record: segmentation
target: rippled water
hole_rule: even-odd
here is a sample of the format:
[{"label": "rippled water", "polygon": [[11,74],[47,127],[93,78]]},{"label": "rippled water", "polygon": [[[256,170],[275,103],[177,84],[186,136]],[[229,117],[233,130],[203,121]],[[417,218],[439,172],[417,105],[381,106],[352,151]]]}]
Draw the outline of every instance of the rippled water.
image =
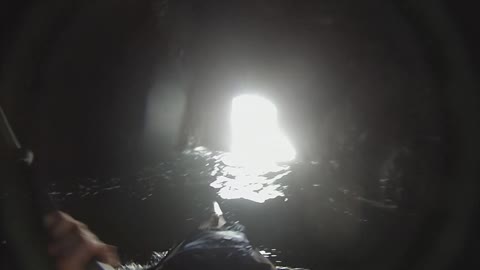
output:
[{"label": "rippled water", "polygon": [[[49,188],[51,197],[58,207],[88,224],[105,241],[120,247],[123,262],[134,261],[129,267],[138,267],[142,264],[152,264],[162,256],[163,252],[188,235],[205,217],[206,208],[211,207],[213,201],[218,201],[228,221],[239,221],[247,227],[247,234],[254,245],[260,249],[263,255],[276,264],[314,269],[319,266],[335,264],[345,256],[362,252],[371,252],[371,245],[377,241],[381,247],[396,240],[384,236],[400,237],[409,233],[408,226],[398,227],[399,222],[404,222],[413,217],[398,214],[398,205],[394,195],[398,187],[386,177],[377,180],[373,193],[368,193],[353,181],[346,181],[345,164],[337,160],[279,163],[249,164],[227,152],[209,150],[201,146],[181,153],[174,159],[144,168],[134,175],[104,179],[88,178],[72,179],[72,181],[52,183]],[[388,225],[392,228],[395,234],[389,233]],[[364,248],[351,248],[364,245]]]},{"label": "rippled water", "polygon": [[[50,194],[59,205],[69,205],[75,208],[88,208],[88,204],[100,207],[103,203],[108,212],[112,210],[111,204],[123,204],[122,209],[117,211],[117,215],[127,216],[119,221],[123,223],[132,215],[139,215],[149,217],[149,227],[164,228],[159,231],[128,232],[128,228],[123,227],[128,233],[122,236],[140,241],[133,250],[131,240],[119,241],[126,259],[135,259],[140,251],[145,259],[153,251],[148,246],[158,250],[171,246],[172,241],[188,233],[187,224],[192,228],[198,225],[198,215],[215,200],[219,202],[228,220],[241,222],[247,226],[247,233],[264,255],[278,265],[296,265],[310,268],[315,259],[315,249],[333,245],[335,250],[358,238],[357,232],[370,223],[370,217],[380,218],[383,212],[387,213],[397,209],[395,201],[388,195],[391,189],[388,180],[379,179],[377,189],[381,194],[376,198],[368,198],[360,189],[341,180],[342,171],[337,161],[320,162],[316,161],[282,164],[250,164],[243,162],[229,152],[211,151],[201,146],[179,154],[175,160],[160,163],[152,167],[146,167],[134,176],[106,180],[90,179],[78,179],[76,186],[68,186],[57,183],[51,186]],[[310,220],[299,223],[294,219],[306,217]],[[110,219],[120,218],[114,214],[108,213]],[[181,229],[181,223],[186,224],[185,229]],[[113,240],[120,236],[112,234]],[[88,222],[102,222],[93,220]]]},{"label": "rippled water", "polygon": [[272,162],[268,162],[257,164],[253,164],[246,162],[242,162],[242,160],[231,153],[225,152],[216,152],[209,151],[205,148],[199,147],[192,151],[188,151],[184,154],[189,155],[199,156],[203,158],[207,161],[207,166],[214,181],[209,185],[216,190],[218,195],[224,199],[247,199],[261,204],[267,200],[285,196],[284,191],[286,185],[277,181],[291,173],[290,165],[286,164],[279,164]]},{"label": "rippled water", "polygon": [[[322,162],[299,162],[280,164],[274,163],[252,164],[242,162],[231,153],[220,151],[211,151],[203,147],[185,151],[178,156],[176,160],[160,163],[152,167],[145,167],[135,177],[113,178],[106,180],[100,180],[92,178],[78,179],[76,186],[66,185],[59,183],[52,184],[50,188],[50,195],[57,201],[67,200],[71,196],[82,198],[101,195],[120,188],[128,193],[128,197],[145,200],[152,196],[157,189],[165,188],[166,183],[170,186],[203,186],[207,185],[214,189],[220,198],[225,200],[240,199],[248,200],[258,203],[281,197],[287,202],[289,195],[289,191],[307,189],[327,189],[337,195],[342,195],[351,199],[364,202],[374,206],[393,209],[397,207],[394,200],[388,196],[389,188],[389,179],[378,179],[378,190],[384,193],[380,200],[378,198],[370,199],[363,197],[360,190],[334,179],[339,169],[336,161]],[[331,203],[335,198],[324,198]]]}]

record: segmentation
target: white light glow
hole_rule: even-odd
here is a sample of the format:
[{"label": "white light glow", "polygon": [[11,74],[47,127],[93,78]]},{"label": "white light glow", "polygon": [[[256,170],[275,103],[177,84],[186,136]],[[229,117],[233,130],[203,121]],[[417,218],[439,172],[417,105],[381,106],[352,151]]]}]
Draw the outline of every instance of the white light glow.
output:
[{"label": "white light glow", "polygon": [[[260,203],[262,203],[268,200],[284,196],[285,182],[278,181],[288,176],[291,172],[289,164],[283,164],[269,163],[257,164],[247,163],[239,160],[237,156],[229,152],[213,152],[204,147],[196,147],[193,151],[185,153],[206,158],[209,164],[214,164],[209,174],[216,179],[209,185],[217,190],[217,194],[224,199],[244,199]],[[216,213],[221,211],[220,207],[214,205],[214,209]]]},{"label": "white light glow", "polygon": [[291,161],[295,158],[296,153],[293,147],[286,137],[281,131],[278,125],[278,119],[276,106],[268,100],[262,97],[254,95],[243,95],[234,98],[232,102],[231,124],[232,126],[232,140],[231,151],[237,158],[254,166],[263,166],[266,164]]},{"label": "white light glow", "polygon": [[218,203],[219,202],[214,201],[214,211],[217,216],[222,216],[223,214],[223,213]]}]

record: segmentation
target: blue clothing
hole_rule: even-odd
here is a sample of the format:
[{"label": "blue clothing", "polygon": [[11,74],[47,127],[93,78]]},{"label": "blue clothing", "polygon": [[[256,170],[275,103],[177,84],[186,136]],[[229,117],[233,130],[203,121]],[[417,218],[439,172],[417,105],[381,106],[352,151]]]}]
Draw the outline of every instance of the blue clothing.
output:
[{"label": "blue clothing", "polygon": [[198,232],[178,246],[163,260],[158,269],[216,269],[249,269],[268,270],[273,269],[269,261],[256,251],[252,246],[244,233],[240,231],[230,230],[207,230]]}]

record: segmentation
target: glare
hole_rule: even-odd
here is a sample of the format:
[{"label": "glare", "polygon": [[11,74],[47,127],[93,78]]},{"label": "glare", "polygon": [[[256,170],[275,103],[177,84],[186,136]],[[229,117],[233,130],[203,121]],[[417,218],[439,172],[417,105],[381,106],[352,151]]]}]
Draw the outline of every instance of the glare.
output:
[{"label": "glare", "polygon": [[232,140],[231,151],[238,159],[253,165],[267,164],[292,161],[295,157],[296,153],[293,147],[281,130],[278,124],[277,108],[272,102],[262,97],[254,95],[241,95],[233,99],[232,104],[231,120],[232,130]]},{"label": "glare", "polygon": [[244,199],[260,203],[279,197],[285,196],[284,191],[286,185],[283,179],[290,174],[290,163],[296,156],[295,150],[282,131],[279,125],[277,108],[272,102],[263,97],[255,95],[241,95],[233,99],[231,115],[232,140],[230,152],[211,151],[204,147],[196,147],[192,153],[204,157],[213,162],[214,166],[209,174],[216,179],[209,185],[216,189],[219,196],[224,199]]},{"label": "glare", "polygon": [[214,205],[214,211],[217,216],[222,216],[223,214],[223,213],[218,203],[218,202],[215,201],[213,205]]},{"label": "glare", "polygon": [[[209,174],[216,179],[209,185],[217,190],[217,194],[222,198],[227,200],[234,199],[244,199],[260,203],[279,197],[285,196],[284,191],[286,187],[285,181],[278,181],[288,176],[291,172],[289,163],[279,164],[274,163],[266,164],[258,164],[254,166],[250,163],[240,162],[236,156],[232,153],[219,151],[215,152],[211,151],[204,147],[197,147],[191,151],[187,151],[184,153],[204,157],[207,161],[210,167],[212,164]],[[214,209],[216,213],[222,211],[218,207],[214,205]]]}]

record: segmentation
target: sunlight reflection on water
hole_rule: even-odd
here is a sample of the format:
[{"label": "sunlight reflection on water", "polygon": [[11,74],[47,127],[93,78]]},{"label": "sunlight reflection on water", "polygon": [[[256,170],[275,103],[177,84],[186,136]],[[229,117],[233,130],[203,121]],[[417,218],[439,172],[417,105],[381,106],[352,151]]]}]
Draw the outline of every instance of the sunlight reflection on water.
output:
[{"label": "sunlight reflection on water", "polygon": [[258,203],[262,203],[270,199],[284,196],[284,189],[287,187],[278,181],[292,172],[288,164],[280,164],[273,162],[251,163],[245,161],[234,154],[227,152],[213,152],[203,147],[198,147],[187,153],[204,157],[210,159],[214,162],[214,168],[210,174],[215,180],[209,185],[217,190],[218,195],[224,199],[247,199]]}]

